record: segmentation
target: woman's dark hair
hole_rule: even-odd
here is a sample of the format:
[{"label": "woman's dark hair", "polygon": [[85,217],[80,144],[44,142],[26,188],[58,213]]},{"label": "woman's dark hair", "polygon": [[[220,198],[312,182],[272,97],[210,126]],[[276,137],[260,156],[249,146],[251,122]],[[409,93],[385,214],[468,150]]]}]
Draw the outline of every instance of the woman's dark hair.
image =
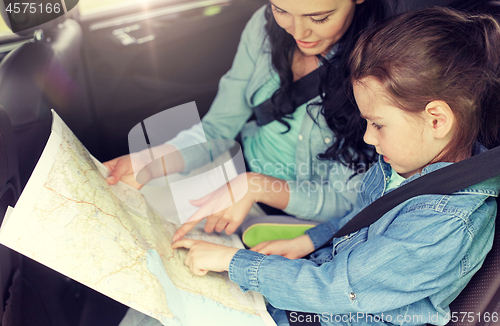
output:
[{"label": "woman's dark hair", "polygon": [[368,33],[361,37],[352,54],[351,62],[352,82],[362,82],[363,78],[370,77],[375,78],[383,86],[391,100],[400,108],[408,112],[418,113],[423,111],[428,103],[435,100],[442,100],[449,105],[455,117],[454,136],[436,160],[453,162],[471,156],[474,144],[478,141],[490,148],[500,145],[500,26],[494,18],[488,15],[468,14],[445,8],[434,7],[404,14]]},{"label": "woman's dark hair", "polygon": [[[321,101],[315,104],[322,105],[322,112],[328,125],[335,135],[332,144],[325,153],[319,155],[320,159],[338,160],[345,165],[357,170],[367,168],[369,163],[374,160],[375,154],[371,147],[365,144],[362,139],[366,122],[360,118],[359,113],[350,96],[348,59],[357,39],[362,32],[383,21],[395,11],[398,0],[366,0],[356,6],[354,17],[350,27],[338,42],[338,52],[329,60],[322,60],[327,69],[321,76],[320,91]],[[271,46],[271,56],[273,66],[280,78],[280,89],[276,92],[281,92],[288,96],[281,97],[287,103],[277,103],[273,107],[274,118],[289,128],[289,124],[282,118],[290,118],[297,106],[290,99],[291,86],[293,82],[293,74],[291,68],[296,43],[293,37],[277,24],[272,13],[271,3],[266,10],[266,29]],[[271,99],[275,102],[278,98],[275,93]],[[312,118],[316,121],[318,117],[313,117],[309,111]]]}]

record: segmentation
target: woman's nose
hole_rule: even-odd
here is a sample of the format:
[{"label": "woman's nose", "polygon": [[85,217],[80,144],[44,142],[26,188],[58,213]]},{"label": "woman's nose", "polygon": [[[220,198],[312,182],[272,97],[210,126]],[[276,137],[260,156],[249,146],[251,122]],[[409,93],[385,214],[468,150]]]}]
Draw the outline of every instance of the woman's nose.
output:
[{"label": "woman's nose", "polygon": [[308,36],[309,36],[311,32],[307,25],[308,24],[303,21],[302,17],[293,20],[292,29],[291,33],[294,38],[294,39],[299,40],[305,41]]}]

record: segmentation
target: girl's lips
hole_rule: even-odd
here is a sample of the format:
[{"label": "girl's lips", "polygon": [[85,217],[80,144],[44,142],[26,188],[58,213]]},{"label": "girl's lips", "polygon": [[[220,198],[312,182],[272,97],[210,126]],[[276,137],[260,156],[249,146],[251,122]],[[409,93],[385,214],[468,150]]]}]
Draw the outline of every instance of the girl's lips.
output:
[{"label": "girl's lips", "polygon": [[296,41],[296,42],[300,47],[305,48],[312,48],[319,44],[319,41],[313,42],[305,42],[297,40]]}]

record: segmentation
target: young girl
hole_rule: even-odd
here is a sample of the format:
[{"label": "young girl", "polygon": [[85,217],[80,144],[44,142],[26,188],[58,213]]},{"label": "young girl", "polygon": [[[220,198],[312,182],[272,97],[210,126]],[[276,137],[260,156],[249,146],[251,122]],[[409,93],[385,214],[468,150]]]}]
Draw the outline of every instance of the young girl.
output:
[{"label": "young girl", "polygon": [[[240,250],[189,239],[173,242],[173,248],[190,248],[186,262],[194,274],[203,275],[209,271],[229,271],[230,278],[244,289],[262,293],[271,304],[269,308],[278,325],[289,325],[283,310],[314,312],[323,325],[403,324],[408,325],[429,324],[444,325],[450,320],[449,305],[466,285],[480,267],[492,245],[496,210],[495,197],[499,194],[500,178],[494,178],[450,195],[425,195],[412,198],[394,208],[369,227],[333,241],[328,247],[315,251],[360,210],[391,190],[438,169],[486,150],[483,144],[490,146],[499,144],[500,113],[500,27],[494,19],[488,16],[462,14],[445,8],[431,8],[405,14],[361,38],[352,54],[351,67],[354,96],[362,117],[369,122],[363,140],[376,147],[380,160],[364,175],[364,188],[358,197],[358,209],[342,219],[332,219],[310,230],[304,235],[294,239],[265,242],[249,250]],[[307,259],[296,259],[309,255]]]},{"label": "young girl", "polygon": [[[255,202],[263,203],[300,218],[324,221],[333,216],[341,217],[352,210],[356,198],[355,185],[361,181],[361,173],[352,177],[371,161],[373,155],[362,141],[362,122],[353,105],[346,97],[343,86],[348,75],[347,60],[360,32],[383,20],[391,13],[393,0],[322,0],[310,2],[299,0],[273,0],[254,14],[244,30],[231,70],[221,79],[217,96],[202,123],[181,133],[159,150],[166,154],[206,136],[208,140],[233,139],[241,132],[245,157],[252,174],[243,174],[231,182],[232,189],[238,188],[237,184],[248,184],[251,188],[243,198],[230,207],[212,215],[208,219],[205,230],[232,233],[241,223]],[[293,103],[290,96],[293,82],[317,69],[319,65],[326,65],[327,69],[321,80],[321,95],[298,107]],[[112,171],[108,180],[112,185],[121,179],[140,188],[134,176],[129,155],[104,163]],[[200,145],[198,150],[180,154],[167,173],[189,171],[208,162],[199,159],[207,149]],[[271,97],[274,105],[267,114],[275,120],[259,127],[254,120],[247,123],[255,107]],[[221,196],[215,193],[210,197],[192,203],[203,207],[198,214],[202,218],[209,204],[216,206]],[[182,238],[197,222],[185,225],[175,237]],[[227,150],[227,146],[211,148],[213,158]],[[145,152],[145,162],[149,157],[149,152]]]}]

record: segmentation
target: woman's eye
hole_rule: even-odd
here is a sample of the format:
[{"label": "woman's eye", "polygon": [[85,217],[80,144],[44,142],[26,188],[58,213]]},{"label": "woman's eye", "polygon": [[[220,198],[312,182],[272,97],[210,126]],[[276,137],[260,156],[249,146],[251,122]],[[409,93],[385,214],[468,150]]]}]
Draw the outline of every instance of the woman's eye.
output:
[{"label": "woman's eye", "polygon": [[285,11],[274,6],[272,6],[272,8],[273,12],[277,14],[281,14],[286,13]]},{"label": "woman's eye", "polygon": [[372,126],[376,128],[378,130],[379,130],[383,127],[380,125],[376,124],[372,122]]},{"label": "woman's eye", "polygon": [[312,21],[312,22],[320,24],[323,23],[327,22],[329,20],[329,16],[326,16],[326,17],[319,19],[311,17],[310,17]]}]

